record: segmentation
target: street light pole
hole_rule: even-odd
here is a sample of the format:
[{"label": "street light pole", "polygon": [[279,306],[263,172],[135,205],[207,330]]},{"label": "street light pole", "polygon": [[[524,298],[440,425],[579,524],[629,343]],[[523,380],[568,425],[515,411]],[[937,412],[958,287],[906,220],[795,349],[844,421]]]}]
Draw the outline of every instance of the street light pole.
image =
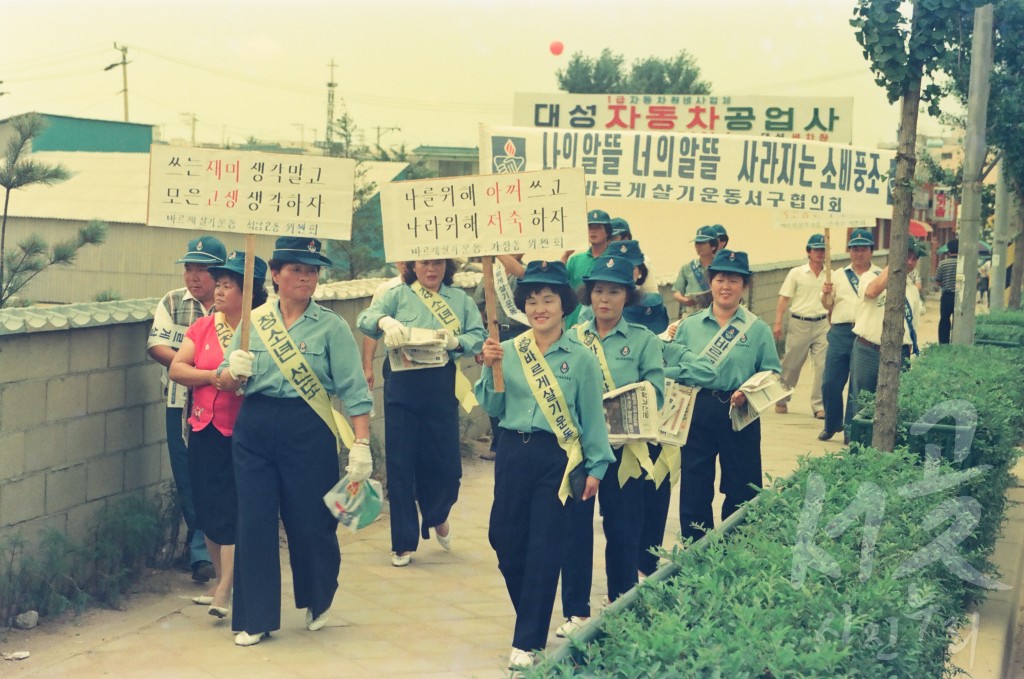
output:
[{"label": "street light pole", "polygon": [[114,42],[114,49],[120,51],[122,55],[121,61],[108,65],[104,70],[105,72],[121,65],[122,71],[122,78],[123,88],[121,92],[123,94],[124,116],[124,121],[129,122],[128,92],[127,79],[127,66],[129,62],[127,60],[127,45],[119,46]]}]

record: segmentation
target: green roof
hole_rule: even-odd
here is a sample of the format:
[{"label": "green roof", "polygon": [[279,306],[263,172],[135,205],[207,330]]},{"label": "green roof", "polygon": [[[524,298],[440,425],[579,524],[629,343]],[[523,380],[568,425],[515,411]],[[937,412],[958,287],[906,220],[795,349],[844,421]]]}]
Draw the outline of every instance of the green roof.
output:
[{"label": "green roof", "polygon": [[465,158],[478,159],[480,150],[476,147],[427,146],[419,146],[412,151],[412,154],[422,157],[437,156],[441,156]]}]

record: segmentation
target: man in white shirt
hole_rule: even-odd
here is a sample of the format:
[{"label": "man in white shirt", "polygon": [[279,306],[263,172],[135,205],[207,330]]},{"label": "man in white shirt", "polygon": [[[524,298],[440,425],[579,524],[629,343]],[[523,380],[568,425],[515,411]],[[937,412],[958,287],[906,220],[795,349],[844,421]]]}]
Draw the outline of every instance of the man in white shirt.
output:
[{"label": "man in white shirt", "polygon": [[[852,355],[851,382],[852,402],[856,403],[860,391],[876,391],[880,353],[880,347],[883,325],[889,269],[885,267],[877,274],[870,270],[860,277],[859,294],[861,300],[853,330],[855,337]],[[918,354],[917,328],[923,308],[917,287],[908,279],[906,285],[906,302],[904,306],[903,369],[908,369],[911,354]],[[906,267],[908,271],[914,269],[925,250],[919,243],[912,241],[909,246]]]},{"label": "man in white shirt", "polygon": [[[821,302],[821,291],[825,278],[824,271],[825,243],[823,234],[813,234],[806,244],[808,263],[790,270],[780,290],[773,333],[777,341],[782,338],[784,317],[788,308],[790,316],[786,338],[781,378],[785,384],[792,388],[797,386],[801,370],[809,354],[812,361],[814,379],[811,394],[811,412],[817,419],[824,419],[825,415],[821,389],[828,330],[827,312]],[[775,409],[778,414],[788,413],[788,398],[777,403]]]},{"label": "man in white shirt", "polygon": [[870,270],[876,276],[882,270],[872,264],[872,257],[875,244],[871,232],[860,227],[852,232],[847,248],[851,260],[850,264],[833,272],[832,283],[824,283],[822,287],[822,304],[829,313],[831,325],[827,335],[827,347],[822,386],[822,397],[825,413],[824,429],[818,435],[819,440],[830,440],[835,433],[844,430],[844,423],[849,423],[854,414],[855,406],[850,389],[845,405],[845,418],[843,394],[850,377],[850,367],[854,341],[853,326],[859,304],[860,278]]}]

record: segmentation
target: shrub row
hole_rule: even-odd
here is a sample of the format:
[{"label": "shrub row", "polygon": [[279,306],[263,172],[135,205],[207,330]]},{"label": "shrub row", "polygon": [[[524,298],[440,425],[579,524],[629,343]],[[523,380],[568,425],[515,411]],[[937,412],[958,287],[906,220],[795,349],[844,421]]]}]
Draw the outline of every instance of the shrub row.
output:
[{"label": "shrub row", "polygon": [[928,348],[901,381],[899,438],[928,442],[916,422],[936,422],[940,431],[963,426],[960,448],[948,444],[942,455],[927,459],[903,446],[888,454],[855,444],[840,452],[801,460],[797,472],[761,493],[737,528],[726,536],[711,533],[701,545],[671,554],[680,571],[676,577],[639,587],[635,606],[604,618],[601,637],[578,652],[579,666],[540,664],[529,676],[680,677],[903,677],[946,676],[950,647],[968,604],[981,600],[998,575],[988,560],[998,534],[1022,425],[1021,413],[1024,391],[1019,379],[1024,360],[1024,350],[936,345]]},{"label": "shrub row", "polygon": [[990,343],[995,343],[1018,346],[1024,346],[1024,311],[999,311],[977,316],[976,321],[975,337],[977,342],[985,344]]},{"label": "shrub row", "polygon": [[51,529],[34,538],[34,546],[20,533],[0,540],[0,627],[9,625],[18,614],[33,609],[45,616],[57,615],[69,610],[79,612],[92,603],[116,607],[131,584],[137,580],[146,565],[167,566],[177,546],[180,511],[174,500],[174,490],[168,490],[162,498],[152,500],[131,496],[110,503],[97,513],[83,542],[76,542],[60,531]]}]

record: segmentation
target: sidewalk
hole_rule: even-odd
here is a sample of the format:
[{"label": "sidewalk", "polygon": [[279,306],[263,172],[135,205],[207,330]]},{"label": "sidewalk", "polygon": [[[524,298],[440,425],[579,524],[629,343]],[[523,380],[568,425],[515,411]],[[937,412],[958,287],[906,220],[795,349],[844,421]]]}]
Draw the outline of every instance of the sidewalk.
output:
[{"label": "sidewalk", "polygon": [[[494,554],[487,542],[487,525],[492,495],[493,463],[473,458],[465,461],[461,496],[451,518],[455,551],[446,553],[433,541],[421,545],[408,568],[391,567],[387,515],[357,534],[339,531],[343,557],[338,589],[328,626],[315,634],[304,630],[304,611],[292,609],[291,581],[284,552],[282,629],[256,647],[234,647],[229,622],[216,620],[189,600],[204,588],[191,582],[187,573],[159,573],[142,585],[150,589],[128,600],[123,611],[93,610],[80,617],[28,631],[13,630],[0,634],[0,651],[30,651],[29,660],[0,662],[3,677],[103,679],[145,679],[149,677],[186,677],[230,679],[356,677],[385,675],[398,678],[506,677],[514,616]],[[763,423],[762,451],[765,477],[784,477],[796,467],[798,456],[841,448],[841,436],[824,444],[815,439],[822,426],[809,412],[810,369],[806,369],[786,415],[768,414]],[[595,568],[592,604],[597,611],[605,591],[603,534],[595,518]],[[679,530],[676,493],[669,515],[665,545],[670,548]],[[560,606],[556,600],[548,648],[566,643],[553,635],[561,621]],[[920,333],[929,340],[935,337],[935,301]],[[982,612],[982,626],[997,624],[995,617]],[[1004,581],[1015,581],[1004,569]]]}]

